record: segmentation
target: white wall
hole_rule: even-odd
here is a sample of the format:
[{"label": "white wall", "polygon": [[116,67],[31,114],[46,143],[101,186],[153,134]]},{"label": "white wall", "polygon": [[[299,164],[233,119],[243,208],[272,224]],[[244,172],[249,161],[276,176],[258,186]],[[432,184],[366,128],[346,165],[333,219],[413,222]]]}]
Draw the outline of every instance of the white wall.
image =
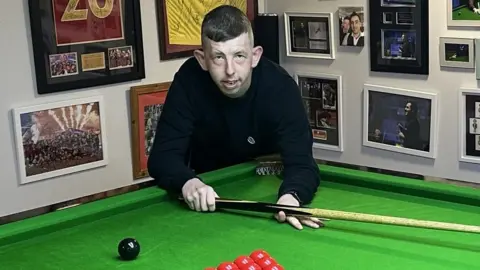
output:
[{"label": "white wall", "polygon": [[[447,30],[446,21],[446,2],[442,0],[440,5],[434,5],[430,0],[430,74],[427,79],[421,76],[388,73],[371,75],[369,64],[369,53],[368,0],[303,0],[299,1],[283,0],[266,0],[265,12],[282,14],[280,31],[282,58],[282,65],[292,74],[297,71],[339,74],[343,75],[344,107],[344,150],[343,154],[316,149],[314,153],[317,158],[351,164],[375,167],[418,174],[480,183],[479,166],[461,163],[458,162],[458,144],[459,138],[457,133],[458,111],[458,92],[460,87],[478,87],[474,71],[441,71],[439,64],[439,36],[476,38],[480,36],[478,32],[462,30]],[[362,88],[364,83],[376,84],[438,93],[439,103],[438,154],[436,160],[432,160],[363,147],[362,142]],[[362,51],[338,48],[335,61],[292,58],[287,58],[285,54],[285,40],[283,20],[283,12],[287,11],[308,12],[333,12],[335,18],[338,6],[360,5],[364,6],[366,12],[365,31],[366,37],[365,46]],[[338,23],[335,19],[335,29],[338,29]]]},{"label": "white wall", "polygon": [[[155,0],[141,0],[142,21],[146,72],[146,79],[140,81],[66,92],[54,95],[37,96],[34,89],[33,61],[27,0],[9,2],[8,8],[0,8],[0,58],[2,62],[0,76],[1,87],[0,104],[0,216],[3,216],[99,192],[133,184],[131,165],[131,159],[128,92],[131,86],[172,80],[174,72],[178,69],[185,59],[161,62],[159,56]],[[10,110],[14,107],[26,105],[33,103],[41,103],[73,98],[76,94],[87,95],[103,94],[106,103],[107,131],[108,135],[109,165],[106,167],[37,182],[25,185],[19,187],[16,169],[16,158],[12,124]],[[259,10],[263,11],[264,2],[259,0]]]}]

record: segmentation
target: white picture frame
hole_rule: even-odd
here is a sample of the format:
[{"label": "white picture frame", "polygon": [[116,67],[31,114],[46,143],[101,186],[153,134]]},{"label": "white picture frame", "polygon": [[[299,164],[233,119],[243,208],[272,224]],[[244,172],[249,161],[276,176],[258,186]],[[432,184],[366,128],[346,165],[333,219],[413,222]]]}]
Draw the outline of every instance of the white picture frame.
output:
[{"label": "white picture frame", "polygon": [[[438,98],[436,93],[432,93],[370,84],[364,84],[363,95],[364,100],[363,117],[363,146],[421,157],[435,159],[437,154],[438,104]],[[416,116],[418,117],[419,111],[424,111],[420,108],[430,108],[423,115],[425,119],[420,120],[415,117],[409,120],[411,124],[406,124],[398,121],[407,115],[399,117],[397,112],[402,111],[403,106],[417,112]],[[380,107],[375,107],[375,100],[379,100]],[[408,139],[408,143],[404,138],[409,138],[416,138],[416,140]],[[400,134],[400,131],[403,131],[404,139]],[[421,133],[428,133],[422,137]],[[410,134],[407,133],[410,125]],[[395,108],[395,115],[392,114]],[[392,116],[386,113],[391,112]],[[417,110],[413,110],[416,106]]]},{"label": "white picture frame", "polygon": [[475,58],[475,67],[476,79],[479,80],[480,80],[480,38],[477,38],[473,41],[475,41],[475,55],[474,60]]},{"label": "white picture frame", "polygon": [[[90,97],[77,98],[61,101],[31,105],[13,108],[11,112],[13,120],[17,157],[17,169],[19,176],[19,181],[21,185],[104,166],[108,165],[108,152],[105,116],[105,104],[102,96],[94,96]],[[76,145],[84,143],[85,148],[72,148],[72,140]],[[68,137],[68,142],[61,141]],[[71,163],[66,163],[65,158]]]},{"label": "white picture frame", "polygon": [[[460,88],[459,95],[458,127],[459,145],[458,159],[461,162],[480,164],[480,89],[476,88]],[[473,120],[477,120],[475,124]],[[472,101],[467,99],[472,98]],[[466,113],[468,109],[469,113]],[[468,121],[468,127],[466,126]]]},{"label": "white picture frame", "polygon": [[[469,10],[468,9],[468,8],[461,6],[454,6],[453,3],[454,0],[447,0],[447,26],[458,27],[480,27],[480,17],[479,20],[460,20],[454,19],[454,15],[461,15],[463,11],[464,12],[474,12]],[[479,1],[474,1],[477,2]]]},{"label": "white picture frame", "polygon": [[470,38],[458,38],[440,37],[439,52],[440,66],[445,67],[472,69],[475,68],[475,43],[474,39]]},{"label": "white picture frame", "polygon": [[[335,59],[335,54],[336,50],[334,44],[336,34],[333,21],[333,13],[319,12],[284,12],[285,35],[286,53],[287,57],[294,57],[320,59]],[[294,35],[292,36],[293,29],[291,25],[298,24],[302,25],[303,30],[298,31],[303,34],[298,38],[298,46],[294,46],[297,42]]]},{"label": "white picture frame", "polygon": [[[312,135],[314,139],[313,148],[340,152],[344,151],[343,113],[343,90],[342,75],[325,73],[318,73],[312,72],[296,71],[293,76],[298,86],[301,93],[312,130]],[[313,102],[314,108],[310,107]],[[320,119],[324,114],[326,117]],[[320,137],[315,134],[322,134]]]}]

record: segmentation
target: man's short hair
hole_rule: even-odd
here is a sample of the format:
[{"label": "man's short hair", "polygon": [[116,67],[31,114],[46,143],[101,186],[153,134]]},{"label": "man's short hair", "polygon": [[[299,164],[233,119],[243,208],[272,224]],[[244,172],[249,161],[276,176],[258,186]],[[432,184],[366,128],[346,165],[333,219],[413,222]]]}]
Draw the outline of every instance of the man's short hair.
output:
[{"label": "man's short hair", "polygon": [[207,38],[215,42],[224,42],[235,38],[245,33],[248,33],[253,45],[253,33],[251,24],[246,14],[236,7],[229,5],[222,5],[207,13],[204,18],[201,29],[202,43],[203,44]]}]

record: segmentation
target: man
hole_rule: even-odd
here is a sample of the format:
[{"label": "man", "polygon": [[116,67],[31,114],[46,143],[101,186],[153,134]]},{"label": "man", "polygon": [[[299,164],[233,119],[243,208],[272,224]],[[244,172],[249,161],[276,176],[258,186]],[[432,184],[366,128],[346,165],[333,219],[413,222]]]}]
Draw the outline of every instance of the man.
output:
[{"label": "man", "polygon": [[407,102],[405,106],[405,112],[406,122],[404,127],[401,123],[398,124],[399,130],[399,136],[403,141],[403,147],[411,149],[424,150],[421,139],[420,130],[421,129],[417,114],[418,114],[418,108],[416,102]]},{"label": "man", "polygon": [[[310,203],[319,185],[319,171],[312,155],[312,134],[297,84],[285,70],[262,56],[262,47],[255,47],[251,25],[247,17],[237,8],[230,6],[220,6],[207,14],[202,24],[202,50],[196,50],[193,57],[187,60],[175,75],[167,96],[159,122],[148,164],[149,173],[163,189],[180,193],[191,208],[197,211],[214,211],[217,194],[213,188],[203,183],[198,174],[251,160],[259,156],[280,153],[284,164],[284,179],[278,192],[278,203],[297,206]],[[287,217],[281,212],[274,216],[281,222],[287,221],[300,230],[304,225],[317,228],[323,224],[317,219]]]},{"label": "man", "polygon": [[364,33],[362,32],[363,22],[362,22],[359,14],[355,12],[353,12],[350,16],[350,21],[351,33],[344,37],[343,45],[350,46],[364,46]]}]

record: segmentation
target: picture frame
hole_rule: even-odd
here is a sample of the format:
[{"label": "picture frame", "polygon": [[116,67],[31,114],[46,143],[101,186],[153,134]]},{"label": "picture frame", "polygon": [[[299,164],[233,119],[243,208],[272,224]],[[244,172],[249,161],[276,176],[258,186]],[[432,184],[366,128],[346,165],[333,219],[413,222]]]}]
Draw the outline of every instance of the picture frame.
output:
[{"label": "picture frame", "polygon": [[439,50],[440,54],[440,66],[446,67],[461,68],[471,69],[475,68],[475,43],[474,39],[468,38],[454,38],[440,37],[440,46]]},{"label": "picture frame", "polygon": [[303,71],[298,71],[293,75],[301,93],[307,115],[311,126],[314,143],[313,147],[315,148],[340,152],[344,151],[343,114],[343,91],[342,76],[334,74],[305,72]]},{"label": "picture frame", "polygon": [[39,95],[119,83],[143,79],[145,75],[143,44],[140,7],[140,0],[133,0],[105,1],[103,6],[99,8],[97,0],[80,4],[74,0],[55,0],[47,1],[29,0],[29,13],[37,91]]},{"label": "picture frame", "polygon": [[365,84],[363,90],[364,97],[363,120],[363,146],[432,159],[435,159],[437,154],[438,104],[438,98],[436,93],[432,93],[370,84]]},{"label": "picture frame", "polygon": [[401,73],[408,74],[429,75],[429,0],[373,0],[369,1],[370,51],[370,71],[378,72]]},{"label": "picture frame", "polygon": [[474,88],[460,88],[459,95],[458,129],[459,133],[459,161],[469,163],[480,164],[480,93],[480,89]]},{"label": "picture frame", "polygon": [[17,166],[20,184],[25,184],[105,166],[109,163],[107,138],[105,104],[102,95],[77,98],[72,98],[67,100],[16,107],[11,110],[13,120],[17,157]]},{"label": "picture frame", "polygon": [[[284,12],[285,35],[286,51],[286,56],[291,57],[311,58],[320,59],[335,59],[336,50],[334,45],[335,33],[333,21],[333,14],[325,12],[306,13],[304,12]],[[294,28],[298,25],[298,29]]]},{"label": "picture frame", "polygon": [[[160,60],[170,60],[189,57],[193,56],[194,50],[201,48],[201,25],[204,17],[207,13],[221,4],[221,1],[216,1],[214,5],[211,1],[195,0],[183,1],[169,0],[156,0],[157,25],[159,40]],[[258,12],[258,0],[243,0],[241,1],[234,1],[230,3],[244,11],[253,24]],[[173,14],[171,17],[170,12]]]},{"label": "picture frame", "polygon": [[475,40],[474,38],[475,46],[475,67],[476,79],[479,80],[480,80],[480,38],[476,38]]},{"label": "picture frame", "polygon": [[338,34],[339,40],[339,45],[343,47],[365,47],[365,14],[363,6],[341,6],[338,8],[339,30]]},{"label": "picture frame", "polygon": [[473,1],[473,8],[468,1],[466,4],[465,1],[455,0],[447,0],[447,26],[454,27],[480,27],[480,3],[477,1]]},{"label": "picture frame", "polygon": [[[149,148],[152,146],[156,131],[156,126],[162,110],[171,82],[164,82],[160,83],[156,83],[136,86],[131,87],[130,94],[130,108],[131,126],[132,162],[133,178],[136,179],[144,178],[149,176],[147,164],[149,153]],[[146,119],[146,115],[148,115],[149,119]]]}]

